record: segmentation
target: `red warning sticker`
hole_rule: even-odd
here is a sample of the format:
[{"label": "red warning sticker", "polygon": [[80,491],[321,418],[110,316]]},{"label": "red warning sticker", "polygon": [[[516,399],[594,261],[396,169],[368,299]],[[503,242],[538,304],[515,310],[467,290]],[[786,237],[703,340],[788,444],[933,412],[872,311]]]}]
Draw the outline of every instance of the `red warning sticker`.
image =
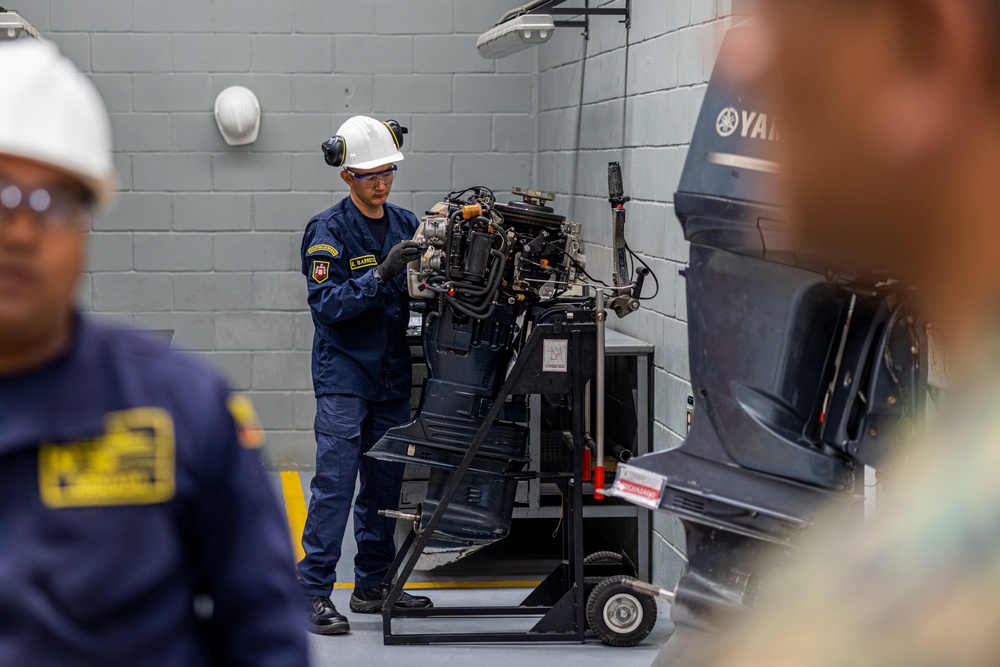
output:
[{"label": "red warning sticker", "polygon": [[650,471],[622,464],[617,466],[617,476],[613,485],[605,491],[606,495],[617,497],[637,505],[653,509],[658,509],[666,478]]}]

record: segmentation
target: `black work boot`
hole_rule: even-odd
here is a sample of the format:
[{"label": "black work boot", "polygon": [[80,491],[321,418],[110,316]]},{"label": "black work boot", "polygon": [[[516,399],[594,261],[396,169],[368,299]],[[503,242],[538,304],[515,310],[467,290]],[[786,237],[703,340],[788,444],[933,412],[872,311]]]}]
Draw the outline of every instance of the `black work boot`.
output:
[{"label": "black work boot", "polygon": [[[350,609],[356,613],[381,613],[383,597],[388,595],[389,587],[384,585],[368,588],[361,588],[356,585],[350,599]],[[421,596],[413,596],[403,591],[393,606],[398,609],[409,609],[433,607],[433,603],[429,598]]]},{"label": "black work boot", "polygon": [[307,629],[314,634],[327,635],[345,634],[351,630],[347,618],[338,612],[328,596],[307,596],[306,602],[308,617]]}]

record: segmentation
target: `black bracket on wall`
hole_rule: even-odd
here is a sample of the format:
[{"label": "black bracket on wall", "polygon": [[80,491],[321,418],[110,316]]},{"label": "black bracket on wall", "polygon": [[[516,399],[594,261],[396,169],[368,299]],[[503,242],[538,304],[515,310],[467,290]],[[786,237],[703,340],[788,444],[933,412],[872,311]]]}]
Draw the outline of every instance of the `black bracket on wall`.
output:
[{"label": "black bracket on wall", "polygon": [[582,16],[582,19],[566,20],[558,20],[554,22],[556,27],[576,27],[583,28],[585,38],[589,35],[590,16],[616,16],[621,17],[620,23],[624,23],[626,29],[630,29],[630,10],[631,0],[625,0],[624,7],[614,8],[604,7],[594,8],[590,7],[590,0],[584,0],[584,7],[560,7],[566,0],[552,0],[552,2],[533,9],[532,11],[540,11],[555,16],[559,15],[570,16]]}]

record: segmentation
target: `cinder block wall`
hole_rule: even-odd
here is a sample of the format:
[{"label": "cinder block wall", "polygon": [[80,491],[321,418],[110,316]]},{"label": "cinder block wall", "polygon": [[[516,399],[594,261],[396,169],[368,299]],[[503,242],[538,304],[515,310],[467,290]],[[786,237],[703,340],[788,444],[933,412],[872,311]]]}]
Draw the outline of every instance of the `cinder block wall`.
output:
[{"label": "cinder block wall", "polygon": [[[631,27],[628,33],[615,19],[600,17],[591,19],[589,40],[582,40],[578,31],[558,29],[550,42],[539,49],[539,84],[537,172],[540,186],[565,195],[557,205],[584,226],[590,274],[607,279],[610,274],[610,211],[607,199],[607,164],[614,159],[622,164],[626,193],[634,198],[628,206],[627,234],[632,247],[648,262],[660,280],[660,293],[638,312],[622,320],[611,315],[610,327],[656,345],[654,377],[654,446],[658,451],[679,445],[687,431],[687,400],[691,390],[687,348],[685,283],[679,272],[688,260],[688,248],[674,213],[672,202],[700,106],[731,11],[731,0],[633,0]],[[660,512],[654,514],[654,576],[661,585],[673,586],[683,567],[684,536],[679,522]],[[622,6],[621,0],[593,5]]]},{"label": "cinder block wall", "polygon": [[[449,189],[482,182],[498,190],[529,184],[561,194],[554,206],[584,225],[592,274],[607,277],[610,267],[606,162],[620,160],[630,196],[629,239],[660,277],[660,294],[638,313],[610,325],[656,345],[654,447],[676,447],[686,431],[686,402],[689,394],[684,283],[679,274],[688,253],[671,205],[694,123],[730,11],[731,0],[632,0],[632,28],[627,32],[614,18],[595,17],[586,40],[575,29],[559,29],[548,44],[498,61],[482,60],[475,51],[475,37],[521,0],[177,0],[19,0],[16,8],[94,79],[112,111],[122,192],[115,210],[94,218],[89,273],[81,289],[81,305],[133,326],[176,330],[175,341],[206,356],[226,371],[235,387],[251,394],[268,429],[272,459],[280,466],[311,466],[313,405],[308,364],[312,332],[297,255],[301,230],[309,217],[346,193],[335,173],[323,163],[317,146],[351,114],[394,117],[410,127],[406,158],[394,189],[393,201],[420,212]],[[260,138],[252,147],[228,148],[217,132],[211,112],[215,94],[233,84],[246,85],[257,93],[264,111]],[[672,585],[682,566],[683,537],[677,523],[659,512],[655,517],[654,568],[658,582]],[[622,6],[622,0],[590,3]]]},{"label": "cinder block wall", "polygon": [[[534,182],[537,50],[495,62],[481,58],[475,50],[476,36],[496,21],[502,10],[491,0],[14,0],[2,3],[17,10],[93,78],[110,108],[116,145],[116,163],[122,191],[114,210],[94,216],[89,271],[79,293],[81,306],[137,327],[175,330],[174,343],[205,355],[227,372],[235,388],[250,393],[268,430],[270,456],[281,466],[310,466],[314,457],[312,392],[309,361],[312,333],[298,257],[301,232],[310,217],[347,193],[336,172],[324,163],[318,146],[349,116],[360,113],[398,120],[411,129],[391,201],[420,212],[453,188],[481,182],[504,188]],[[250,147],[227,147],[217,130],[212,112],[216,94],[235,83],[255,91],[263,109],[259,140]]]}]

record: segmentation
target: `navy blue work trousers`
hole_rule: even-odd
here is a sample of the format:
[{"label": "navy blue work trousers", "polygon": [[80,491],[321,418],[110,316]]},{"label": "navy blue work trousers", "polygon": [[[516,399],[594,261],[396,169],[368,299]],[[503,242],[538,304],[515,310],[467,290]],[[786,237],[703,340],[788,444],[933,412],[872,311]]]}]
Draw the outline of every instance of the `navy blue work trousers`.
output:
[{"label": "navy blue work trousers", "polygon": [[395,555],[394,529],[396,520],[379,516],[378,510],[398,509],[404,465],[376,460],[364,455],[388,430],[410,420],[410,400],[402,399],[382,402],[368,401],[352,395],[335,394],[318,396],[315,432],[317,444],[316,472],[311,484],[312,494],[302,540],[305,557],[298,565],[298,576],[304,595],[329,596],[337,579],[336,568],[341,556],[342,545],[354,495],[355,483],[360,473],[360,487],[354,507],[354,524],[357,553],[355,560],[355,585],[366,589],[380,584]]}]

